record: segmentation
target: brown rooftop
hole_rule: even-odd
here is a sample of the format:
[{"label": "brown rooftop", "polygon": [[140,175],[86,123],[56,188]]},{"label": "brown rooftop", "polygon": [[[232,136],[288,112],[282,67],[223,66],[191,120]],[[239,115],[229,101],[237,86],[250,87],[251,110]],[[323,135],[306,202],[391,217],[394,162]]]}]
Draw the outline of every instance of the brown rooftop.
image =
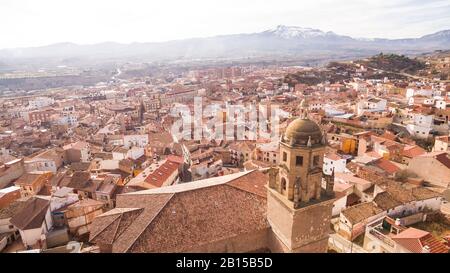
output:
[{"label": "brown rooftop", "polygon": [[49,200],[38,198],[33,198],[28,200],[24,207],[16,214],[11,218],[10,222],[19,229],[23,230],[41,228],[42,224],[45,219],[46,214],[50,204]]},{"label": "brown rooftop", "polygon": [[[264,186],[267,181],[265,175],[257,171],[242,174],[225,177],[210,179],[199,185],[191,185],[184,187],[180,185],[151,190],[134,193],[118,195],[117,200],[117,207],[116,211],[104,214],[96,218],[93,223],[90,241],[94,243],[112,242],[111,252],[177,252],[193,250],[196,246],[222,240],[228,238],[269,228],[266,218],[266,195]],[[124,226],[120,231],[115,232],[115,226]],[[120,216],[128,219],[123,224]],[[122,212],[117,209],[129,209]],[[198,182],[186,184],[194,184]]]},{"label": "brown rooftop", "polygon": [[363,203],[353,206],[342,211],[342,214],[353,224],[359,223],[360,222],[371,217],[383,212],[383,210],[379,208],[372,202],[367,202],[369,203]]}]

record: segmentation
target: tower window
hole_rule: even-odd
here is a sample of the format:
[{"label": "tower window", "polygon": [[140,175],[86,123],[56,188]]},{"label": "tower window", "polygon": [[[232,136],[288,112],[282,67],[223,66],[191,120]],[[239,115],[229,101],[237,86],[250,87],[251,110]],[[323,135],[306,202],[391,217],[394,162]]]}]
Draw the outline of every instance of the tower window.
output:
[{"label": "tower window", "polygon": [[286,189],[286,182],[285,178],[282,178],[281,183],[281,187],[284,192]]},{"label": "tower window", "polygon": [[303,157],[301,156],[296,156],[296,166],[302,166],[303,164]]},{"label": "tower window", "polygon": [[283,152],[283,161],[286,162],[287,160],[287,153],[285,152]]},{"label": "tower window", "polygon": [[[313,158],[313,166],[318,166],[319,164],[320,156],[319,155],[315,155]],[[333,163],[332,161],[331,163]]]}]

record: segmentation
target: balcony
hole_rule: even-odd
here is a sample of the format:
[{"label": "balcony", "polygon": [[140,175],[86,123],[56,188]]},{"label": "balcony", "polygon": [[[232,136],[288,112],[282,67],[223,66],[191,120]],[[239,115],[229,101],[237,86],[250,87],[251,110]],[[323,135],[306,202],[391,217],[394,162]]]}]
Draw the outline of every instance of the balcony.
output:
[{"label": "balcony", "polygon": [[387,236],[381,232],[376,229],[378,228],[374,228],[369,230],[369,234],[373,235],[374,237],[382,242],[391,248],[395,248],[395,242],[393,241]]}]

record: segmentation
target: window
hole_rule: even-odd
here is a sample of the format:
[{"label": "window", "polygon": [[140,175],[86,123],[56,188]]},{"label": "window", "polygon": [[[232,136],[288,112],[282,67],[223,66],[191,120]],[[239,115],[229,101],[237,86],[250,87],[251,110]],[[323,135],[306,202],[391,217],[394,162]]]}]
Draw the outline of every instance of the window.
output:
[{"label": "window", "polygon": [[318,166],[319,165],[320,157],[319,155],[315,155],[313,158],[313,166]]},{"label": "window", "polygon": [[283,152],[283,161],[286,162],[287,160],[287,153],[285,152]]},{"label": "window", "polygon": [[303,157],[301,156],[296,156],[296,166],[302,166],[303,164]]},{"label": "window", "polygon": [[285,178],[282,178],[281,183],[281,187],[283,191],[286,190],[286,182]]}]

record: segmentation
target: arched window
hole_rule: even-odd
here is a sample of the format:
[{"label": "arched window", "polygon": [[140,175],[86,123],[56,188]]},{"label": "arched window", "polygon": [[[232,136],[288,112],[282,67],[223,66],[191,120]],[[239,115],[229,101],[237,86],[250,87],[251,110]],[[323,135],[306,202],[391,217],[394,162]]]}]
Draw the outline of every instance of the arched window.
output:
[{"label": "arched window", "polygon": [[287,179],[283,178],[281,180],[281,190],[284,191],[286,190],[286,180]]}]

